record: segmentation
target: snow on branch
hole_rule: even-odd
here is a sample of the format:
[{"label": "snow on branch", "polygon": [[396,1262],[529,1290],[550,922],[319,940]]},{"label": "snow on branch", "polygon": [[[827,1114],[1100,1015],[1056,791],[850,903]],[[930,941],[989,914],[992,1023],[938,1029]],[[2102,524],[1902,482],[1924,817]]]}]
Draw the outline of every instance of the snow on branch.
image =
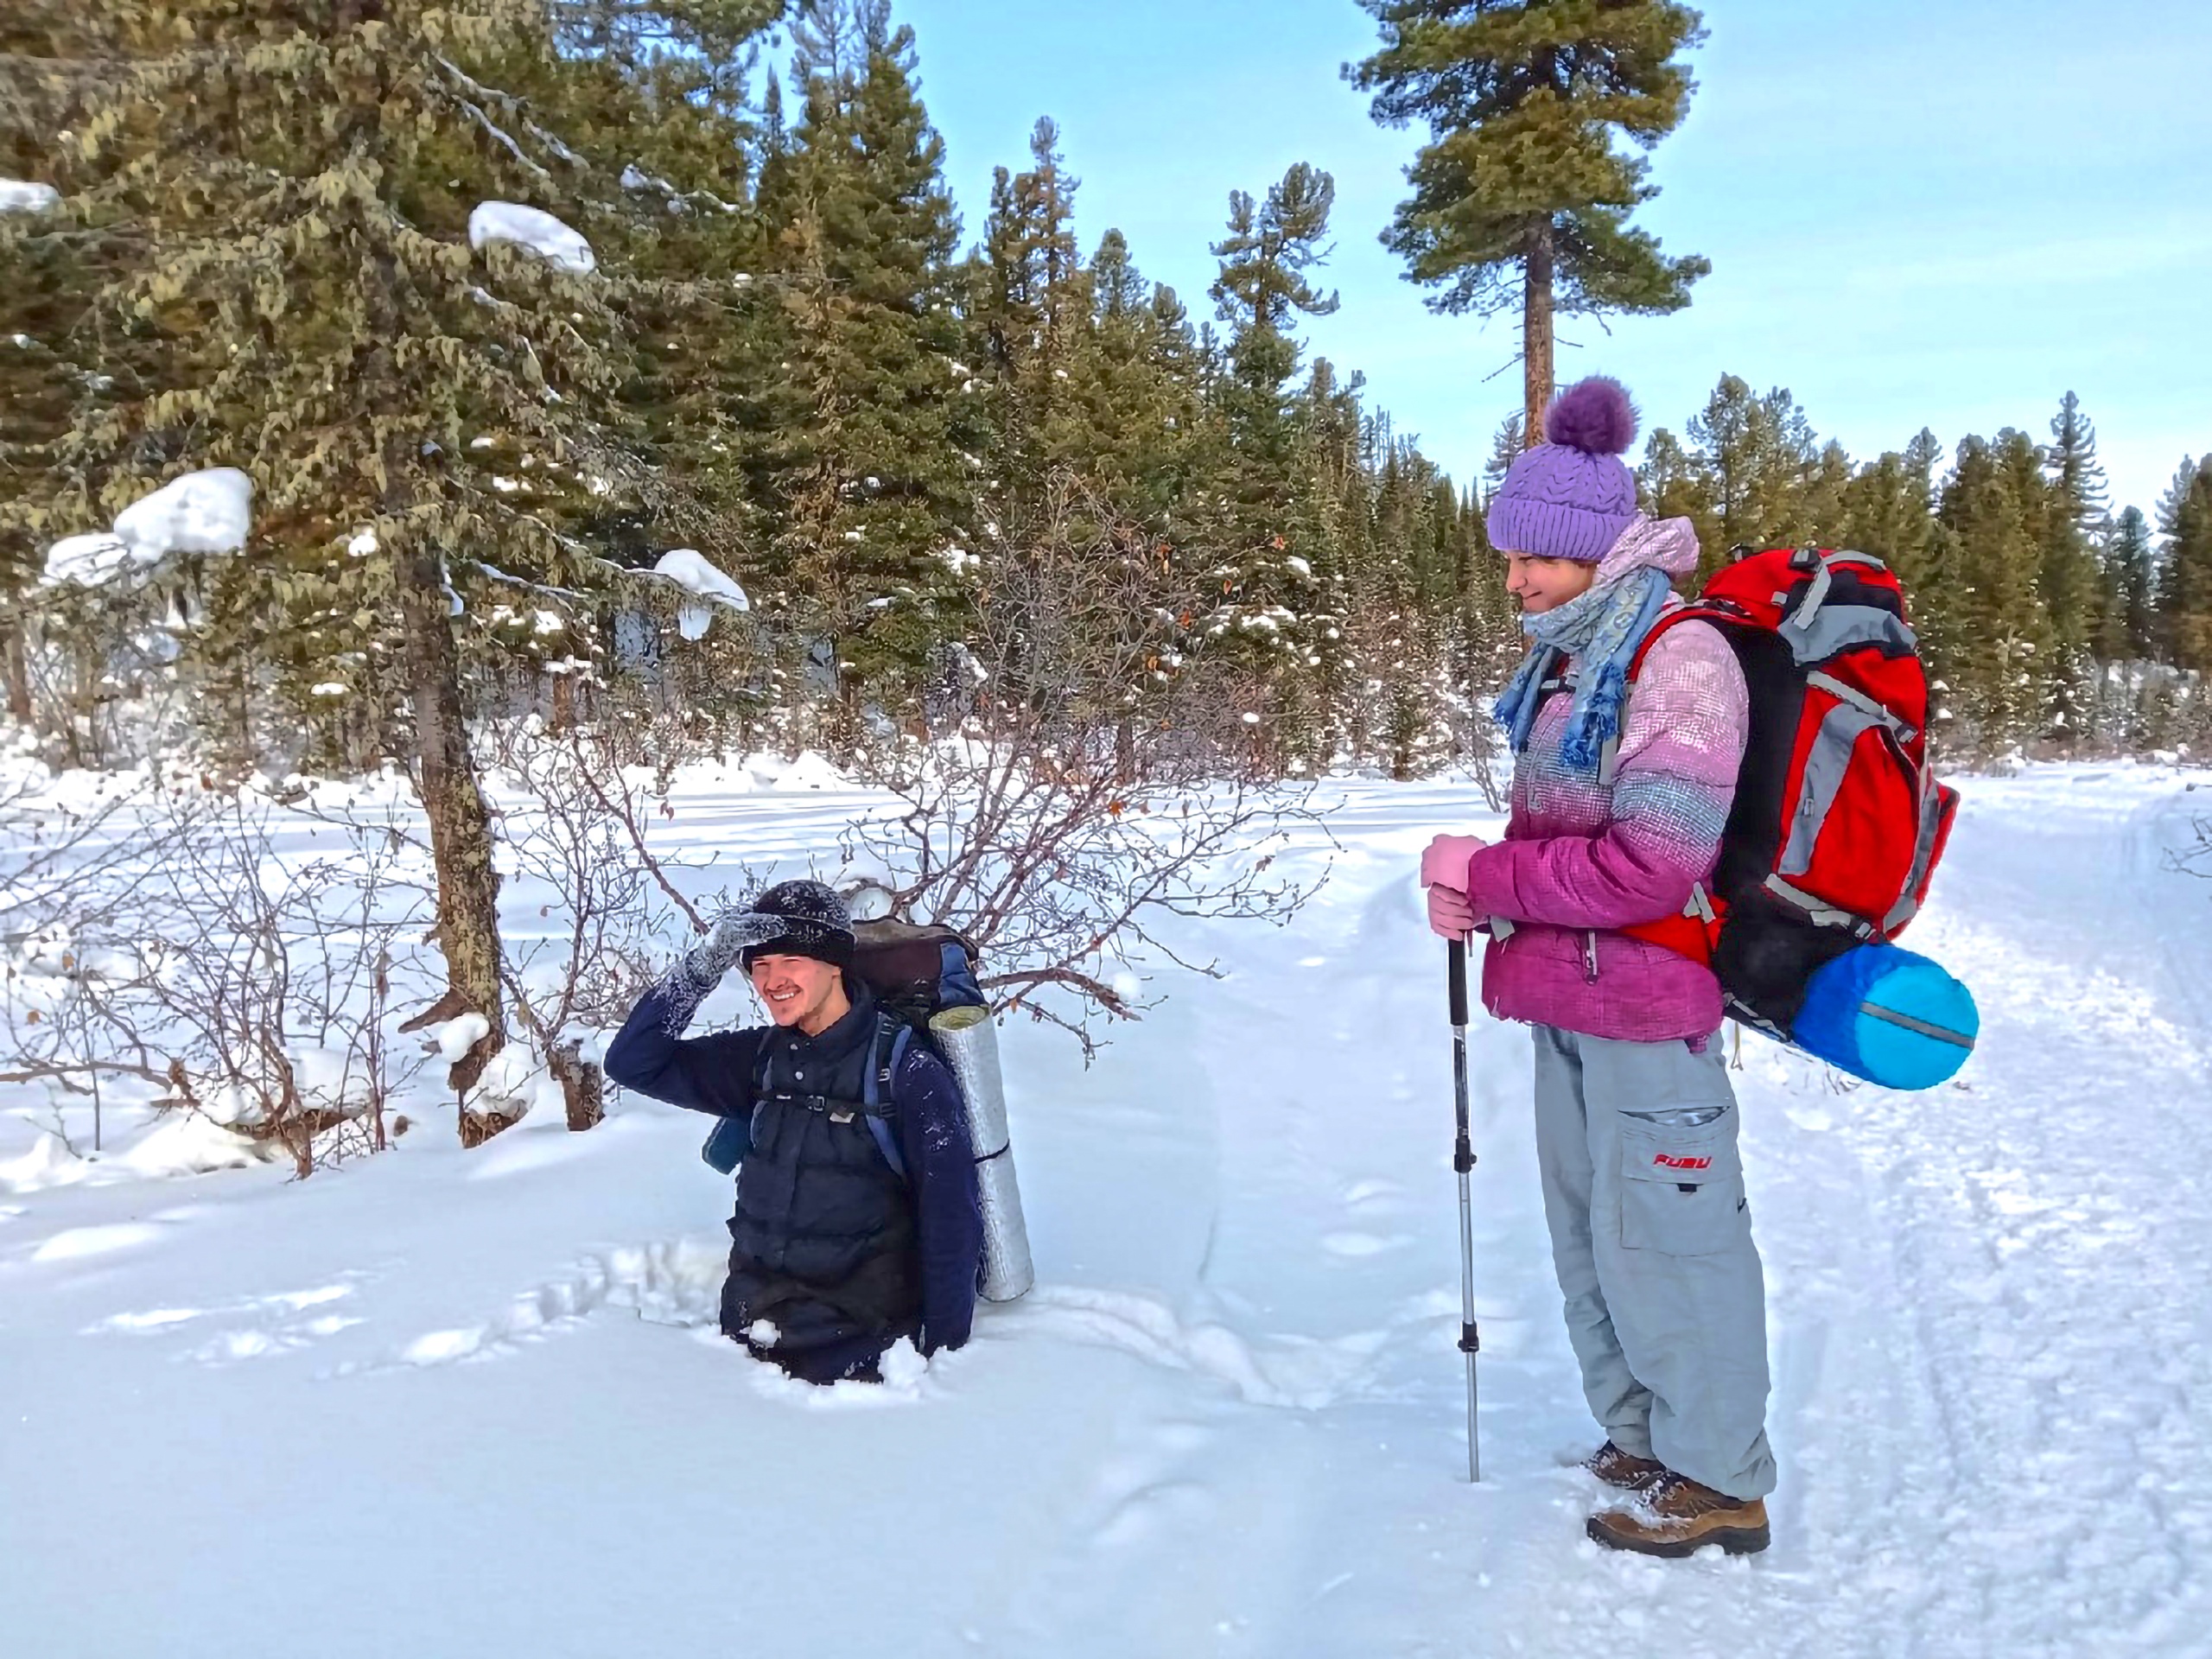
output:
[{"label": "snow on branch", "polygon": [[643,171],[634,162],[626,166],[618,181],[622,190],[634,194],[655,192],[665,198],[670,213],[686,213],[694,202],[701,202],[725,214],[740,212],[739,207],[703,188],[684,192],[665,178]]},{"label": "snow on branch", "polygon": [[506,149],[518,162],[535,177],[549,184],[552,176],[544,167],[525,153],[513,137],[499,125],[478,105],[467,99],[459,100],[461,108],[491,137]]},{"label": "snow on branch", "polygon": [[218,467],[183,474],[125,508],[115,519],[112,531],[73,536],[57,542],[48,549],[42,581],[48,584],[68,582],[88,587],[102,585],[129,572],[152,568],[179,553],[221,554],[242,550],[251,532],[251,480],[238,468]]},{"label": "snow on branch", "polygon": [[655,574],[668,579],[700,597],[741,612],[750,611],[750,600],[741,586],[695,549],[679,548],[664,554],[654,568]]},{"label": "snow on branch", "polygon": [[596,258],[585,237],[551,213],[524,205],[489,200],[478,205],[470,216],[468,232],[471,248],[480,250],[494,242],[512,244],[534,253],[556,267],[578,275],[589,274],[596,269]]},{"label": "snow on branch", "polygon": [[61,198],[54,188],[48,184],[0,178],[0,213],[37,213],[48,211],[59,205]]},{"label": "snow on branch", "polygon": [[670,550],[658,562],[652,574],[671,582],[708,603],[686,603],[680,607],[677,619],[679,633],[685,640],[697,640],[708,632],[713,618],[709,605],[719,605],[741,612],[750,611],[750,601],[741,587],[696,550],[686,548]]}]

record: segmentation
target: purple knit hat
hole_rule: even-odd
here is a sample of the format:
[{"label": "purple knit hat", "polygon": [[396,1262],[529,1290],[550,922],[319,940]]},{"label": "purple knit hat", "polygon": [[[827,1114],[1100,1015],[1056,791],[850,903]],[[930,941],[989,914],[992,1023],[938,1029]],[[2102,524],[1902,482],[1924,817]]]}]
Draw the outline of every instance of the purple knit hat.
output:
[{"label": "purple knit hat", "polygon": [[1634,477],[1620,458],[1637,434],[1637,416],[1626,391],[1613,378],[1587,378],[1557,397],[1547,412],[1543,429],[1548,442],[1528,450],[1515,461],[1489,506],[1486,520],[1489,540],[1497,549],[1535,556],[1594,562],[1603,559],[1622,531],[1638,518]]}]

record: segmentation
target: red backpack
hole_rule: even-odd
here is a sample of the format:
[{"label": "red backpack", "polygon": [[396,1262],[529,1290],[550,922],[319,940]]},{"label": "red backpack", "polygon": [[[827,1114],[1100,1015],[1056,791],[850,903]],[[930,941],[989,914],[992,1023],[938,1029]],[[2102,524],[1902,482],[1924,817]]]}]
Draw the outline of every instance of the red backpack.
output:
[{"label": "red backpack", "polygon": [[1745,554],[1715,574],[1694,600],[1662,617],[1638,649],[1629,678],[1666,630],[1693,620],[1715,626],[1733,648],[1749,690],[1750,733],[1711,890],[1700,889],[1684,916],[1623,931],[1710,964],[1732,1016],[1787,1039],[1814,972],[1856,945],[1893,940],[1920,907],[1951,829],[1958,796],[1936,780],[1927,760],[1928,683],[1897,579],[1878,557],[1851,551],[1783,549]]}]

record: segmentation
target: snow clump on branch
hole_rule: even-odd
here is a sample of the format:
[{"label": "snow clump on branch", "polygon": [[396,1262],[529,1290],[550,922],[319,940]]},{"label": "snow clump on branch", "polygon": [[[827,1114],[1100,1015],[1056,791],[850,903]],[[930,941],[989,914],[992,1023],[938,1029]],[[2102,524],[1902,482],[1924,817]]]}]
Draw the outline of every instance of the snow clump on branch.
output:
[{"label": "snow clump on branch", "polygon": [[30,213],[44,213],[58,206],[61,198],[54,188],[48,184],[0,178],[0,213],[14,212]]},{"label": "snow clump on branch", "polygon": [[471,213],[468,226],[470,245],[479,251],[495,242],[512,244],[534,253],[556,267],[577,275],[588,275],[596,269],[596,258],[585,237],[556,217],[540,209],[510,202],[489,200],[479,204]]},{"label": "snow clump on branch", "polygon": [[238,468],[218,467],[183,474],[137,501],[117,516],[111,533],[96,532],[62,538],[48,548],[43,576],[44,582],[99,586],[125,573],[155,567],[173,554],[225,554],[242,550],[251,532],[251,480]]}]

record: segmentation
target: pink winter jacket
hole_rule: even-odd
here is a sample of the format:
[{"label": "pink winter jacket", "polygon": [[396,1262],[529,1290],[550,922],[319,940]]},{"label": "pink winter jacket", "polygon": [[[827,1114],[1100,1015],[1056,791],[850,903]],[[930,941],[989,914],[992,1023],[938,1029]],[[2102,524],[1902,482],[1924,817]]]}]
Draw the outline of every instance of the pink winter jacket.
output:
[{"label": "pink winter jacket", "polygon": [[1711,877],[1749,729],[1746,688],[1732,649],[1713,626],[1691,621],[1669,629],[1651,649],[1628,696],[1613,779],[1608,785],[1566,767],[1560,753],[1571,696],[1555,693],[1539,709],[1526,751],[1516,758],[1506,838],[1473,854],[1465,888],[1474,913],[1513,922],[1509,938],[1491,939],[1484,961],[1483,1000],[1491,1014],[1612,1039],[1649,1042],[1706,1037],[1723,1018],[1719,987],[1710,970],[1681,955],[1611,930],[1681,914],[1695,886]]}]

